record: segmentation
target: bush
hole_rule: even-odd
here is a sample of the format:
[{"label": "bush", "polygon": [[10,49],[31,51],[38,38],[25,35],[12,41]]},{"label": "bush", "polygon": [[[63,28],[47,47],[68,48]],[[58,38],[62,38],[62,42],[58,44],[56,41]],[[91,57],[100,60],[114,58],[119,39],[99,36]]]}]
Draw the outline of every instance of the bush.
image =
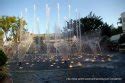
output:
[{"label": "bush", "polygon": [[119,40],[118,39],[119,44],[125,43],[125,34],[124,34],[122,35],[121,36]]},{"label": "bush", "polygon": [[5,65],[7,61],[7,57],[5,53],[0,49],[0,66],[1,66]]}]

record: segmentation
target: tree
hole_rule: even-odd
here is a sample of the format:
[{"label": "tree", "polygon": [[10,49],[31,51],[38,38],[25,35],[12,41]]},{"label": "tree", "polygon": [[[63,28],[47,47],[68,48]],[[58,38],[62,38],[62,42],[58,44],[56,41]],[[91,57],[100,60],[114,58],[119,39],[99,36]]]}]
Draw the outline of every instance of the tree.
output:
[{"label": "tree", "polygon": [[0,19],[0,29],[1,27],[3,31],[4,31],[6,39],[7,39],[7,31],[8,33],[12,20],[11,22],[11,17],[6,16],[8,17],[4,16],[2,16]]},{"label": "tree", "polygon": [[81,33],[89,32],[93,31],[97,29],[100,29],[102,27],[103,23],[102,18],[99,16],[97,16],[91,12],[90,12],[88,16],[85,17],[80,19],[81,25]]},{"label": "tree", "polygon": [[0,29],[0,38],[2,36],[4,32],[3,33],[2,29]]},{"label": "tree", "polygon": [[123,33],[122,26],[118,26],[118,28],[113,28],[111,31],[111,35],[115,35]]},{"label": "tree", "polygon": [[101,36],[104,36],[111,37],[111,29],[112,25],[110,25],[110,26],[106,23],[102,25],[101,30]]},{"label": "tree", "polygon": [[119,24],[122,24],[122,18],[120,18],[122,17],[118,18],[117,26]]},{"label": "tree", "polygon": [[[79,22],[80,24],[81,33],[83,36],[83,34],[92,32],[93,31],[100,30],[101,31],[101,35],[104,36],[105,35],[110,37],[111,35],[111,25],[107,25],[109,24],[103,22],[101,17],[100,16],[96,16],[94,13],[90,12],[86,17],[80,19],[80,23],[79,20],[71,20],[68,22],[67,23],[67,27],[65,27],[65,29],[66,31],[66,28],[72,30],[70,31],[74,32],[75,36],[77,32],[77,27],[79,26]],[[73,27],[68,27],[71,26]]]},{"label": "tree", "polygon": [[115,35],[123,33],[122,26],[122,21],[121,16],[119,19],[118,17],[118,22],[117,23],[118,27],[114,28],[113,27],[111,31],[112,35]]},{"label": "tree", "polygon": [[[15,17],[7,16],[2,16],[0,19],[0,27],[5,34],[6,40],[8,40],[9,39],[8,34],[8,32],[11,32],[11,37],[12,35],[14,39],[16,39],[20,36],[16,35],[19,34],[21,28],[23,28],[24,31],[24,26],[26,25],[26,21],[22,18]],[[21,26],[23,27],[20,27]],[[9,36],[10,36],[10,35],[9,34]]]},{"label": "tree", "polygon": [[20,41],[20,32],[23,31],[25,32],[26,30],[24,26],[26,25],[26,21],[22,18],[17,18],[15,23],[12,24],[11,29],[11,36],[13,36],[15,42]]}]

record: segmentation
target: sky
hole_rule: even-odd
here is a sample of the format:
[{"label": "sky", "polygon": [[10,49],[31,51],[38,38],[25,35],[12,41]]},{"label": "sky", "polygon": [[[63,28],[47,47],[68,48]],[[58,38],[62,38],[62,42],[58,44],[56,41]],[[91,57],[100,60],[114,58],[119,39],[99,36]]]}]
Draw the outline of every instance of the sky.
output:
[{"label": "sky", "polygon": [[[70,3],[70,17],[71,19],[75,19],[76,18],[76,14],[75,10],[77,9],[80,14],[80,17],[84,17],[88,15],[91,11],[97,15],[102,17],[104,22],[107,22],[108,24],[112,24],[116,27],[117,26],[118,18],[119,18],[121,13],[124,12],[125,12],[125,0],[0,0],[0,16],[17,16],[15,17],[21,16],[21,11],[23,17],[27,22],[27,27],[28,31],[36,33],[45,33],[46,31],[47,16],[46,15],[46,5],[47,3],[50,9],[49,24],[49,32],[52,33],[55,31],[55,26],[58,21],[58,17],[57,4],[58,3],[60,7],[60,25],[61,29],[64,25],[65,27],[65,20],[68,20],[69,16],[69,11],[68,6]],[[36,6],[35,18],[39,18],[39,22],[35,25],[37,25],[35,28],[34,21],[34,3]],[[65,16],[68,19],[64,19]],[[28,11],[25,11],[26,10]]]}]

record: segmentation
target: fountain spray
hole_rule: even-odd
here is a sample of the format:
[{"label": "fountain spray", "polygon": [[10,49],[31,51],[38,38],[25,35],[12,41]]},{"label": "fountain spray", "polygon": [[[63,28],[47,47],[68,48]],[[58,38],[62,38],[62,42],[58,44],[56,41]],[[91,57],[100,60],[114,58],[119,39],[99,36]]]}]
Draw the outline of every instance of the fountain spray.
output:
[{"label": "fountain spray", "polygon": [[76,14],[76,27],[77,35],[76,36],[78,40],[78,21],[77,23],[78,17],[78,10],[77,9],[75,10]]},{"label": "fountain spray", "polygon": [[34,26],[32,30],[32,32],[33,34],[36,27],[36,5],[34,3]]},{"label": "fountain spray", "polygon": [[82,46],[81,42],[82,44],[81,39],[81,25],[80,16],[80,12],[79,14],[79,18],[78,16],[79,20],[79,34],[80,46],[80,53],[82,53],[81,48],[82,50]]},{"label": "fountain spray", "polygon": [[46,32],[47,36],[46,37],[47,49],[47,54],[49,57],[49,23],[50,13],[50,9],[47,3],[46,5]]}]

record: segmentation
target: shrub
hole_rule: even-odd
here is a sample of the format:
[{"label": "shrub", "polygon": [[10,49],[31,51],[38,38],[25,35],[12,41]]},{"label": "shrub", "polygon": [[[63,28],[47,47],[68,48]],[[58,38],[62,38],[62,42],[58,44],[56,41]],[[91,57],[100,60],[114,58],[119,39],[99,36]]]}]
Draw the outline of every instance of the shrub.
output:
[{"label": "shrub", "polygon": [[5,65],[7,61],[7,57],[5,53],[0,49],[0,66],[1,66]]},{"label": "shrub", "polygon": [[121,36],[119,40],[118,39],[119,44],[125,43],[125,34],[124,34],[122,35]]}]

